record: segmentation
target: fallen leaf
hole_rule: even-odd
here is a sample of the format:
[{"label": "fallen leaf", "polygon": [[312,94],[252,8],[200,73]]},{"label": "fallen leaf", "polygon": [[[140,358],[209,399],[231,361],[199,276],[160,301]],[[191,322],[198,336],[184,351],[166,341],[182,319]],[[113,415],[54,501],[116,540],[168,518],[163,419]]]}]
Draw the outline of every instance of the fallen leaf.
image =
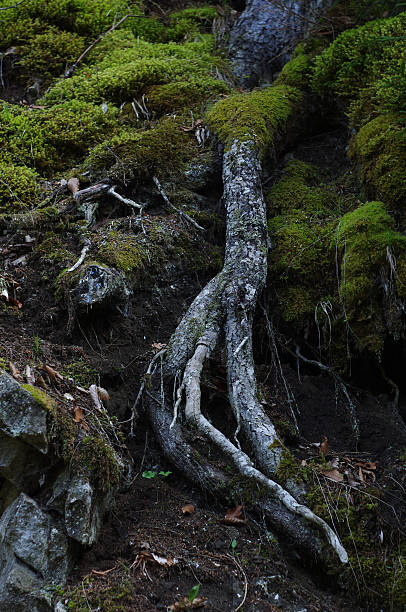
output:
[{"label": "fallen leaf", "polygon": [[157,352],[158,352],[165,348],[168,345],[161,343],[152,343],[151,347]]},{"label": "fallen leaf", "polygon": [[21,382],[23,382],[23,378],[20,372],[14,363],[10,361],[8,365],[9,365],[10,372],[13,377],[17,380]]},{"label": "fallen leaf", "polygon": [[325,457],[329,454],[329,450],[328,441],[326,436],[322,436],[322,441],[320,445],[320,454]]},{"label": "fallen leaf", "polygon": [[75,177],[73,177],[69,179],[67,185],[68,188],[74,196],[79,190],[79,179]]},{"label": "fallen leaf", "polygon": [[326,469],[327,470],[321,470],[321,475],[322,473],[325,477],[330,479],[336,482],[343,482],[344,478],[342,474],[336,469],[335,468],[330,470]]},{"label": "fallen leaf", "polygon": [[89,431],[89,429],[88,425],[84,422],[85,416],[84,412],[80,406],[75,406],[74,409],[74,421],[79,424],[81,425],[81,426],[85,431]]},{"label": "fallen leaf", "polygon": [[109,401],[110,399],[110,397],[108,393],[105,389],[101,387],[97,387],[98,395],[101,401]]},{"label": "fallen leaf", "polygon": [[83,421],[85,417],[84,413],[81,407],[79,406],[75,406],[74,409],[74,421],[77,423],[79,423]]},{"label": "fallen leaf", "polygon": [[207,598],[198,597],[194,599],[192,604],[186,596],[183,599],[175,603],[167,608],[172,611],[185,610],[196,609],[204,606],[207,601]]},{"label": "fallen leaf", "polygon": [[55,370],[50,366],[45,364],[43,368],[55,384],[58,385],[60,380],[64,380],[63,376],[61,375]]},{"label": "fallen leaf", "polygon": [[189,515],[193,514],[195,509],[193,505],[192,504],[188,504],[184,506],[183,506],[181,510],[184,515]]},{"label": "fallen leaf", "polygon": [[242,519],[241,517],[243,505],[240,505],[228,510],[224,518],[220,520],[220,523],[228,525],[236,526],[243,525],[247,523],[247,519]]},{"label": "fallen leaf", "polygon": [[67,393],[65,393],[63,397],[69,401],[73,401],[74,399],[74,398],[71,394]]}]

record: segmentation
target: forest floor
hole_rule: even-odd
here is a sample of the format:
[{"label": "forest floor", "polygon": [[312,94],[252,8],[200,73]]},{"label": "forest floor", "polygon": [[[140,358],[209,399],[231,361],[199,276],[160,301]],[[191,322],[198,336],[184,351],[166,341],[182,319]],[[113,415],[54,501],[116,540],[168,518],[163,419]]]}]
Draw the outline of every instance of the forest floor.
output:
[{"label": "forest floor", "polygon": [[[220,522],[231,509],[204,495],[171,469],[155,442],[140,410],[134,436],[125,440],[134,462],[134,476],[128,489],[120,494],[105,524],[98,544],[82,554],[65,595],[76,610],[165,610],[188,596],[195,585],[202,585],[193,604],[205,603],[205,609],[220,611],[230,610],[312,612],[366,611],[373,608],[360,607],[316,571],[300,569],[295,551],[277,541],[260,517],[246,514],[244,506],[236,525]],[[99,384],[107,389],[111,398],[107,408],[123,425],[123,431],[128,434],[128,421],[141,378],[152,356],[170,337],[182,313],[207,279],[199,277],[187,278],[178,273],[138,292],[126,317],[117,311],[105,316],[89,316],[76,321],[71,337],[66,334],[67,313],[55,300],[34,250],[15,246],[16,236],[6,234],[0,238],[0,253],[15,284],[15,298],[22,306],[9,304],[1,316],[1,358],[4,363],[12,362],[21,373],[28,364],[38,372],[47,364],[57,372],[73,374],[79,384],[95,376]],[[362,486],[344,487],[326,467],[318,447],[324,435],[329,440],[331,460],[343,471],[348,467],[360,471],[366,482],[373,477],[375,487],[384,494],[388,506],[387,521],[394,524],[404,505],[398,493],[406,486],[405,466],[393,464],[393,458],[405,442],[403,432],[389,431],[394,419],[388,419],[389,397],[369,381],[373,394],[353,388],[362,435],[355,449],[349,424],[338,403],[330,379],[309,366],[297,371],[295,360],[283,363],[283,371],[300,409],[298,420],[301,436],[284,437],[300,464],[319,461],[318,475],[327,491],[342,487],[350,505],[362,494]],[[342,170],[345,165],[344,141],[338,129],[303,142],[294,152],[296,158],[330,168],[333,163]],[[267,347],[258,344],[258,379],[267,396],[267,411],[273,421],[289,418],[289,406],[281,386],[271,385],[268,379],[271,368],[266,358]],[[210,383],[203,390],[204,400],[211,405],[210,414],[217,427],[227,428],[221,417],[227,390],[220,355],[209,361]],[[21,248],[30,251],[25,261],[12,265],[21,254]],[[49,393],[65,392],[48,380]],[[358,372],[358,382],[366,382],[364,373]],[[388,448],[387,440],[400,442]]]}]

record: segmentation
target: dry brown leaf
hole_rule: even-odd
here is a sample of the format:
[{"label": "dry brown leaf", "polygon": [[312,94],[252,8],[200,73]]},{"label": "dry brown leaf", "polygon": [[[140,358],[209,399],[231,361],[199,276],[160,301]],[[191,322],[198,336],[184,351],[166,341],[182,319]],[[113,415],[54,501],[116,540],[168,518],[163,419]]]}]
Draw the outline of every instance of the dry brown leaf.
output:
[{"label": "dry brown leaf", "polygon": [[193,505],[191,504],[186,504],[188,505],[184,505],[181,510],[184,515],[190,515],[194,513],[195,509]]},{"label": "dry brown leaf", "polygon": [[82,428],[86,431],[90,431],[88,425],[84,422],[85,416],[85,415],[81,407],[76,405],[74,408],[74,421],[79,424],[80,424]]},{"label": "dry brown leaf", "polygon": [[358,476],[361,482],[364,482],[364,478],[362,470],[360,466],[359,465],[358,472]]},{"label": "dry brown leaf", "polygon": [[91,572],[91,573],[99,576],[103,576],[109,573],[115,569],[116,569],[116,566],[115,566],[111,568],[103,571],[99,570],[92,569]]},{"label": "dry brown leaf", "polygon": [[23,382],[23,378],[20,372],[14,363],[10,361],[8,365],[9,365],[10,372],[13,377],[17,380],[21,382]]},{"label": "dry brown leaf", "polygon": [[68,180],[67,185],[68,189],[71,191],[72,195],[75,195],[79,190],[79,179],[75,177],[73,177]]},{"label": "dry brown leaf", "polygon": [[36,382],[37,385],[45,390],[49,389],[43,377],[42,376],[38,376]]},{"label": "dry brown leaf", "polygon": [[152,343],[151,347],[156,351],[154,352],[158,352],[165,348],[167,345],[168,344],[158,343]]},{"label": "dry brown leaf", "polygon": [[105,389],[101,387],[97,387],[98,394],[101,401],[106,401],[106,402],[110,400],[110,397],[108,393]]},{"label": "dry brown leaf", "polygon": [[57,385],[59,384],[59,381],[64,380],[63,376],[61,375],[55,370],[50,366],[45,364],[43,368],[49,376],[53,382]]},{"label": "dry brown leaf", "polygon": [[332,480],[336,482],[343,482],[344,478],[342,474],[336,469],[335,468],[330,470],[326,469],[327,470],[321,470],[321,474],[322,474],[327,478]]},{"label": "dry brown leaf", "polygon": [[363,469],[372,470],[376,470],[378,462],[378,461],[373,462],[361,461],[360,460],[356,462],[353,464],[357,467],[361,467]]},{"label": "dry brown leaf", "polygon": [[174,611],[185,610],[196,609],[204,606],[207,601],[207,598],[197,597],[193,600],[193,604],[186,596],[183,599],[175,603],[168,607],[169,610]]},{"label": "dry brown leaf", "polygon": [[320,454],[325,457],[325,456],[329,455],[329,450],[328,441],[326,436],[322,436],[322,441],[320,445]]},{"label": "dry brown leaf", "polygon": [[247,520],[241,518],[243,506],[239,505],[234,508],[228,510],[224,518],[220,520],[220,523],[234,526],[245,525],[247,522]]}]

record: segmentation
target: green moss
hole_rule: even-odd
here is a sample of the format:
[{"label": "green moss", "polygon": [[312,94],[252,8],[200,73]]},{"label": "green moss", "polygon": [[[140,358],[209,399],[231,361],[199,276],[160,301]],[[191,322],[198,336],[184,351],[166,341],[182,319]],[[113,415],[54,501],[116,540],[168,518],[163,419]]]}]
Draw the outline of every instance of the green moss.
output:
[{"label": "green moss", "polygon": [[119,576],[115,575],[113,582],[107,584],[103,580],[100,584],[98,579],[93,576],[85,577],[82,581],[79,586],[69,588],[64,594],[64,598],[68,598],[67,609],[77,612],[88,612],[90,605],[92,609],[105,610],[109,612],[125,612],[129,606],[134,606],[134,597],[136,594],[136,590],[129,576],[124,563],[121,563],[123,570]]},{"label": "green moss", "polygon": [[46,263],[66,265],[69,260],[72,260],[73,254],[67,250],[60,237],[54,232],[47,232],[40,244],[36,247],[35,251],[40,254],[42,260]]},{"label": "green moss", "polygon": [[406,253],[406,238],[394,230],[394,221],[387,212],[383,203],[379,202],[368,202],[355,210],[343,216],[338,227],[337,238],[337,243],[341,256],[341,270],[340,293],[349,309],[356,309],[363,303],[370,300],[377,290],[375,280],[382,266],[387,264],[387,248],[396,256]]},{"label": "green moss", "polygon": [[111,231],[101,242],[98,247],[98,258],[102,261],[119,269],[126,273],[130,273],[143,268],[147,258],[147,254],[137,242],[125,235],[115,231]]},{"label": "green moss", "polygon": [[349,152],[351,158],[359,164],[361,179],[373,196],[381,198],[388,204],[398,207],[405,213],[404,208],[406,201],[406,134],[403,115],[397,114],[380,115],[361,128],[352,141]]},{"label": "green moss", "polygon": [[128,181],[156,174],[161,177],[165,177],[178,174],[195,149],[195,144],[190,137],[179,129],[179,123],[173,118],[162,119],[153,129],[143,131],[134,129],[126,129],[116,136],[95,147],[90,153],[85,162],[84,169],[90,171],[91,176],[98,177],[101,173],[121,182],[127,183]]},{"label": "green moss", "polygon": [[310,59],[305,53],[299,53],[285,64],[280,73],[275,81],[275,85],[286,85],[299,88],[303,88],[308,85],[310,77]]},{"label": "green moss", "polygon": [[243,142],[251,139],[263,153],[273,141],[276,135],[283,130],[289,117],[295,108],[301,101],[301,95],[298,89],[288,86],[273,86],[247,93],[233,95],[219,102],[208,111],[206,119],[210,129],[216,133],[221,141],[230,146],[235,141]]},{"label": "green moss", "polygon": [[[189,83],[190,88],[196,90],[200,87],[201,91],[214,93],[228,91],[229,87],[220,79],[215,79],[212,74],[216,66],[224,70],[228,66],[219,55],[214,54],[213,38],[209,36],[199,42],[192,42],[181,45],[173,43],[163,44],[153,44],[119,32],[116,36],[112,34],[107,44],[97,51],[97,61],[93,64],[94,58],[90,59],[91,65],[83,67],[72,78],[60,81],[44,96],[45,104],[53,104],[67,100],[78,99],[97,104],[111,101],[114,105],[140,98],[148,87],[172,83]],[[148,102],[149,110],[155,110]]]},{"label": "green moss", "polygon": [[89,363],[85,359],[81,359],[74,362],[68,363],[61,372],[62,375],[73,379],[75,383],[87,388],[92,384],[97,383],[97,373],[95,369],[91,367]]},{"label": "green moss", "polygon": [[84,49],[86,44],[84,38],[74,33],[62,31],[55,27],[49,27],[46,31],[33,35],[28,42],[17,47],[17,51],[20,58],[17,63],[22,78],[26,81],[30,80],[36,76],[40,77],[44,82],[49,82],[52,77],[60,75],[66,67],[72,64],[80,55]]},{"label": "green moss", "polygon": [[94,483],[100,491],[106,491],[117,488],[120,480],[120,465],[117,457],[110,443],[99,435],[90,435],[83,439],[77,452],[75,460],[77,463],[78,469],[90,474]]},{"label": "green moss", "polygon": [[395,112],[401,109],[406,109],[406,75],[404,69],[404,35],[406,24],[406,12],[393,18],[378,20],[344,32],[320,55],[315,60],[315,68],[312,82],[316,90],[330,89],[346,99],[350,104],[350,114],[355,124],[370,118],[373,112]]},{"label": "green moss", "polygon": [[36,172],[26,167],[0,162],[0,211],[3,213],[20,211],[26,209],[34,208],[38,203],[40,191],[38,183],[38,176]]},{"label": "green moss", "polygon": [[192,40],[198,36],[202,32],[210,31],[213,20],[218,16],[217,9],[213,6],[203,6],[199,7],[193,7],[187,8],[181,11],[173,12],[169,18],[169,25],[166,32],[167,39],[175,41]]}]

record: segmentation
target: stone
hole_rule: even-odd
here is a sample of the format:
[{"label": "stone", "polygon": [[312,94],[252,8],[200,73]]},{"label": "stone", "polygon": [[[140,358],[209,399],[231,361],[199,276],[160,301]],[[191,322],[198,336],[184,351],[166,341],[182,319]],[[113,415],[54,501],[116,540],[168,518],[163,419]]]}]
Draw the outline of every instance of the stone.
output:
[{"label": "stone", "polygon": [[95,493],[89,481],[79,476],[75,476],[72,480],[69,486],[65,504],[65,524],[68,535],[73,539],[86,546],[92,545],[97,539],[102,523],[102,514],[101,509],[95,498]]},{"label": "stone", "polygon": [[22,492],[7,508],[0,519],[0,612],[7,610],[20,611],[27,610],[41,612],[50,610],[50,599],[44,587],[54,584],[65,584],[72,561],[68,539],[65,534],[58,528],[49,515],[42,511],[36,502]]},{"label": "stone", "polygon": [[35,398],[7,373],[2,372],[0,376],[0,431],[12,438],[17,438],[35,448],[46,455],[48,449],[47,422],[48,411],[41,406]]},{"label": "stone", "polygon": [[94,307],[110,307],[127,301],[131,293],[123,273],[112,268],[106,267],[100,264],[91,264],[86,267],[82,273],[77,287],[71,291],[72,298],[79,307],[83,309],[90,309]]}]

